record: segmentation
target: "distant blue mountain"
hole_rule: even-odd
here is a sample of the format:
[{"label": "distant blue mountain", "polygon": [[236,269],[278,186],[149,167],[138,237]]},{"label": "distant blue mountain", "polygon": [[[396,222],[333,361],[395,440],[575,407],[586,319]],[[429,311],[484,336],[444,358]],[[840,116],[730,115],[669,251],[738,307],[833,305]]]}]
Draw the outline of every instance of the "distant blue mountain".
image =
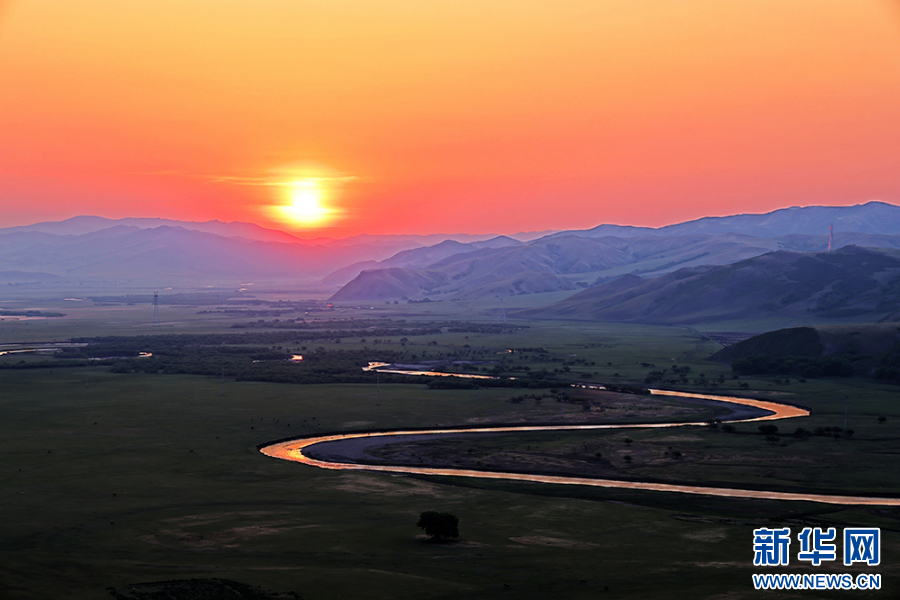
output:
[{"label": "distant blue mountain", "polygon": [[786,208],[763,214],[745,214],[717,217],[706,217],[682,223],[656,228],[602,225],[578,233],[590,237],[614,236],[619,237],[637,237],[649,235],[691,235],[696,234],[719,235],[727,233],[740,234],[769,238],[778,237],[794,234],[815,235],[828,235],[829,229],[833,224],[836,235],[846,232],[881,234],[900,234],[900,207],[877,201],[873,201],[863,204],[846,207],[816,206]]},{"label": "distant blue mountain", "polygon": [[[321,281],[332,290],[347,282],[346,289],[336,297],[352,300],[391,297],[400,289],[409,297],[438,294],[462,298],[575,290],[594,286],[627,273],[648,278],[686,267],[729,264],[776,250],[821,251],[827,247],[829,226],[834,225],[834,249],[851,244],[868,247],[900,248],[900,207],[878,201],[855,206],[789,208],[766,214],[706,218],[656,229],[605,225],[585,230],[554,232],[535,239],[531,233],[508,236],[468,235],[363,235],[341,239],[319,238],[311,240],[248,223],[190,222],[140,218],[114,220],[86,215],[58,222],[0,229],[0,271],[23,273],[15,276],[46,281],[56,276],[71,280],[83,279],[202,282],[213,281]],[[384,277],[371,274],[385,268],[393,269]],[[354,284],[365,268],[370,272]]]},{"label": "distant blue mountain", "polygon": [[525,243],[520,242],[480,248],[474,244],[448,243],[403,252],[379,263],[369,262],[344,269],[329,278],[334,283],[348,282],[332,299],[348,301],[447,294],[460,298],[560,291],[592,286],[623,275],[654,277],[685,268],[728,264],[780,250],[808,252],[828,249],[830,227],[834,227],[833,250],[849,245],[884,248],[900,248],[900,207],[880,202],[846,207],[794,207],[763,214],[705,218],[659,228],[631,227],[605,224],[591,229],[559,232]]}]

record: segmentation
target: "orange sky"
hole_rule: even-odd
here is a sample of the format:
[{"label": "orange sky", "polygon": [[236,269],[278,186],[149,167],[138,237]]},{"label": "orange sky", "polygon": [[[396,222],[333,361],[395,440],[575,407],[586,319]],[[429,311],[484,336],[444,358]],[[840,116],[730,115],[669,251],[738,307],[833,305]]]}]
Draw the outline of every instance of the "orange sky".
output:
[{"label": "orange sky", "polygon": [[[0,227],[95,213],[106,217],[153,216],[190,220],[241,220],[297,231],[303,236],[449,232],[494,233],[586,227],[609,223],[657,226],[703,216],[766,211],[792,205],[861,203],[873,199],[900,204],[900,4],[895,0],[683,0],[428,0],[240,0],[0,0]],[[298,180],[312,186],[326,214],[306,221],[280,222]]]}]

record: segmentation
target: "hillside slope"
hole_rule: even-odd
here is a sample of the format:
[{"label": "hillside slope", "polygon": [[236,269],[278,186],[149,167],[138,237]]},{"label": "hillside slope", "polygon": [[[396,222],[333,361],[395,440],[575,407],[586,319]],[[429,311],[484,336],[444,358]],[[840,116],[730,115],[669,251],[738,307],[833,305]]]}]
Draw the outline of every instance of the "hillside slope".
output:
[{"label": "hillside slope", "polygon": [[[650,237],[626,239],[613,237],[587,238],[574,235],[554,235],[523,244],[473,249],[451,254],[419,269],[424,285],[418,290],[408,290],[406,295],[447,294],[470,298],[496,295],[507,287],[501,280],[526,276],[533,281],[537,272],[552,276],[542,278],[546,284],[519,289],[511,288],[508,293],[531,293],[527,289],[554,291],[585,287],[597,282],[598,274],[619,270],[649,274],[671,271],[679,267],[706,264],[727,264],[778,248],[779,241],[727,234],[718,236],[692,236]],[[372,275],[365,275],[366,285],[351,280],[332,300],[362,300],[389,297],[387,292],[371,285]],[[397,255],[425,257],[425,248]],[[399,264],[392,258],[380,265]],[[406,261],[407,268],[416,266]]]},{"label": "hillside slope", "polygon": [[[832,367],[840,367],[841,363],[847,365],[855,375],[896,381],[900,376],[900,328],[895,324],[862,324],[847,326],[824,326],[783,329],[764,333],[724,348],[710,356],[710,360],[732,364],[735,371],[750,374],[792,374],[808,375],[811,368],[814,372],[826,365],[821,359],[833,360]],[[852,374],[845,367],[842,374]],[[819,373],[826,376],[834,373]]]},{"label": "hillside slope", "polygon": [[725,266],[682,269],[668,275],[642,281],[614,282],[583,291],[543,309],[523,312],[523,316],[671,324],[694,324],[706,321],[775,316],[835,318],[850,317],[872,320],[894,320],[900,317],[900,251],[849,246],[833,253],[802,253],[779,251]]}]

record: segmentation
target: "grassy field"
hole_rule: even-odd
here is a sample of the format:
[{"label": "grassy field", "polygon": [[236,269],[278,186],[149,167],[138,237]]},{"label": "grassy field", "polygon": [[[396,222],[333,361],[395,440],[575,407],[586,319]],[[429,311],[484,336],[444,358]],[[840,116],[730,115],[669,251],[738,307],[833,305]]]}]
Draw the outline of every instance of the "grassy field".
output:
[{"label": "grassy field", "polygon": [[[853,597],[890,598],[900,594],[900,510],[831,506],[460,479],[432,479],[320,470],[261,456],[256,445],[272,440],[329,431],[559,419],[559,402],[511,402],[517,390],[427,390],[424,385],[381,385],[379,406],[374,385],[307,386],[235,381],[184,375],[113,374],[100,367],[0,370],[0,504],[4,510],[0,547],[0,598],[110,598],[107,587],[125,594],[133,583],[198,578],[223,578],[305,598],[752,598],[761,597],[832,598],[840,592],[754,592],[752,585],[752,530],[757,527],[868,526],[882,527],[882,565],[844,567],[839,561],[816,568],[795,561],[773,573],[874,572],[884,576],[881,592],[853,592]],[[622,433],[478,442],[505,451],[518,444],[565,456],[585,448],[610,458],[610,468],[627,476],[737,484],[776,488],[900,494],[897,476],[900,414],[895,387],[855,379],[795,381],[725,378],[716,389],[782,399],[812,408],[811,418],[778,423],[780,432],[844,425],[845,407],[853,436],[765,439],[748,423],[731,433],[705,428],[663,431],[630,431],[627,445]],[[556,356],[576,355],[597,363],[598,380],[641,381],[648,371],[676,361],[711,380],[730,373],[725,366],[703,362],[717,346],[689,329],[573,323],[526,323],[527,329],[496,335],[451,334],[412,340],[408,352],[448,353],[467,344],[499,351],[507,347],[545,347]],[[448,544],[428,544],[414,523],[425,510],[450,511],[460,518],[461,540]],[[127,332],[131,317],[105,322],[107,315],[88,311],[63,330],[69,335]],[[563,419],[584,419],[581,403],[563,404]],[[16,341],[23,327],[5,322],[2,342]],[[489,306],[466,319],[494,320]],[[365,347],[371,341],[342,340],[340,348]],[[223,321],[195,326],[197,331],[221,330]],[[681,459],[663,458],[670,445],[684,454]],[[519,364],[544,365],[540,356],[530,355]],[[56,331],[48,324],[36,336]],[[594,410],[596,419],[613,417]]]},{"label": "grassy field", "polygon": [[[413,478],[321,471],[262,457],[255,449],[258,443],[295,434],[346,429],[415,426],[510,418],[519,407],[509,403],[503,390],[469,392],[425,390],[417,386],[383,386],[381,407],[375,407],[371,386],[295,386],[228,382],[223,397],[220,383],[212,378],[92,374],[88,386],[72,373],[57,369],[54,373],[19,371],[2,373],[4,483],[3,592],[13,598],[102,598],[104,587],[122,588],[134,582],[221,576],[279,591],[295,591],[305,598],[489,598],[505,591],[504,582],[520,597],[593,597],[607,586],[609,597],[644,597],[665,592],[667,597],[697,598],[728,592],[751,598],[751,529],[769,524],[881,525],[884,556],[897,555],[896,510],[845,509],[808,504],[717,500],[671,494],[646,494],[467,481],[427,481]],[[414,525],[419,511],[449,510],[461,518],[462,542],[444,545],[425,544]],[[888,598],[898,569],[887,559],[881,568]],[[768,459],[792,450],[750,440]],[[837,465],[832,475],[838,481],[854,471]],[[653,443],[640,432],[629,432],[637,444]],[[702,437],[705,432],[694,429],[688,437]]]}]

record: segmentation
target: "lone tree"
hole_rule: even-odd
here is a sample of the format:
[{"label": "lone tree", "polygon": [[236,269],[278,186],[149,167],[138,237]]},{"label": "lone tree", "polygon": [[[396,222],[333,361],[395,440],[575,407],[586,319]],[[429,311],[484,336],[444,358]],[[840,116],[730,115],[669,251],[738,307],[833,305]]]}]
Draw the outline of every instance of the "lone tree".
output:
[{"label": "lone tree", "polygon": [[758,429],[761,434],[769,436],[778,433],[778,427],[774,425],[769,424],[759,425]]},{"label": "lone tree", "polygon": [[421,514],[416,526],[422,528],[427,535],[431,536],[431,540],[438,542],[445,538],[459,538],[458,525],[458,518],[450,513],[441,513],[434,511],[426,511]]}]

